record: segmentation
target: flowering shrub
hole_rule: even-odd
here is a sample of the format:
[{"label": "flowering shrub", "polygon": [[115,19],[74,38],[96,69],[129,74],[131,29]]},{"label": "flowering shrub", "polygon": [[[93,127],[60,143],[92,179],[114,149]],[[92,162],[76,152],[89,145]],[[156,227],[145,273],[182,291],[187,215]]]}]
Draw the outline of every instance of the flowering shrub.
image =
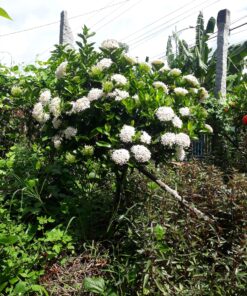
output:
[{"label": "flowering shrub", "polygon": [[[85,146],[92,146],[97,157],[105,161],[112,161],[121,166],[127,163],[145,163],[152,159],[157,163],[171,159],[183,160],[185,156],[184,149],[190,147],[190,139],[196,138],[198,132],[208,130],[205,126],[206,112],[201,103],[200,86],[197,79],[192,75],[183,76],[179,69],[166,69],[162,64],[139,62],[127,55],[121,44],[114,40],[107,40],[102,43],[99,51],[95,50],[92,43],[88,43],[88,38],[92,35],[85,26],[82,37],[83,43],[77,42],[80,48],[78,53],[70,50],[60,53],[56,59],[62,62],[56,65],[52,85],[40,89],[40,93],[33,107],[32,116],[39,125],[38,127],[46,138],[59,153],[70,151],[78,161],[83,157],[80,152]],[[196,91],[190,92],[192,85]]]}]

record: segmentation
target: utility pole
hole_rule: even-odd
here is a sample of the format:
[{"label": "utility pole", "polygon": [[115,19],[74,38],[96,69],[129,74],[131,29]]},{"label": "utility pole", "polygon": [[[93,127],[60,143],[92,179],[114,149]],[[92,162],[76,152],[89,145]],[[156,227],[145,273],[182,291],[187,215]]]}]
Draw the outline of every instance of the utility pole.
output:
[{"label": "utility pole", "polygon": [[226,9],[225,9],[218,12],[217,21],[218,32],[217,35],[217,41],[216,64],[216,75],[215,92],[215,96],[219,98],[222,98],[222,100],[225,100],[226,96],[226,88],[227,66],[228,44],[229,29],[230,25],[230,11]]},{"label": "utility pole", "polygon": [[59,45],[60,44],[66,45],[67,44],[69,48],[74,48],[74,40],[72,31],[69,25],[67,13],[66,11],[62,11],[61,13],[60,24]]}]

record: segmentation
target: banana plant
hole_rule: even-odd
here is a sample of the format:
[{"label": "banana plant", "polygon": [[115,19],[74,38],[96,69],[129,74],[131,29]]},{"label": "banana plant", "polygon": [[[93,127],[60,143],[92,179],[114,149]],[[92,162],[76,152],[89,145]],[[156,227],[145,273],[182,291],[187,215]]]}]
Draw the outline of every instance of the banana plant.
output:
[{"label": "banana plant", "polygon": [[[214,17],[211,17],[208,22],[206,28],[204,26],[204,20],[202,12],[200,12],[197,19],[197,23],[195,33],[195,45],[190,47],[184,39],[180,39],[177,33],[173,33],[173,35],[168,38],[166,56],[169,66],[174,68],[176,67],[180,68],[184,72],[195,74],[204,85],[209,89],[213,90],[215,79],[216,57],[216,50],[212,54],[213,49],[209,47],[207,42],[213,33],[214,33],[216,21]],[[239,79],[241,79],[243,69],[246,65],[247,47],[247,41],[243,42],[244,43],[230,46],[228,50],[228,79],[232,82],[228,84],[230,87],[234,84],[238,83]],[[178,51],[174,54],[172,47],[172,40],[174,40],[178,46]]]}]

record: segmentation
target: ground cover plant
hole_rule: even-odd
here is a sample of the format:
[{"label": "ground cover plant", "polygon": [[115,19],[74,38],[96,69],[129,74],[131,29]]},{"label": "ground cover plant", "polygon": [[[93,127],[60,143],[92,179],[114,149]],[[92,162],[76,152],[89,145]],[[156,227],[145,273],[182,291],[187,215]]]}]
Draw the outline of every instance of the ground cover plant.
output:
[{"label": "ground cover plant", "polygon": [[105,40],[97,50],[91,40],[94,34],[85,26],[78,42],[79,50],[75,51],[64,46],[57,46],[48,61],[20,68],[16,66],[9,68],[1,66],[0,81],[1,118],[0,201],[1,218],[0,223],[0,258],[1,262],[0,291],[3,295],[217,295],[240,295],[245,292],[246,268],[246,239],[244,235],[246,202],[246,177],[237,172],[232,173],[228,184],[224,183],[224,172],[211,165],[185,162],[191,143],[203,133],[212,134],[212,105],[216,104],[194,75],[185,75],[178,69],[168,69],[160,59],[150,62],[140,61],[128,55],[125,46],[115,40]]}]

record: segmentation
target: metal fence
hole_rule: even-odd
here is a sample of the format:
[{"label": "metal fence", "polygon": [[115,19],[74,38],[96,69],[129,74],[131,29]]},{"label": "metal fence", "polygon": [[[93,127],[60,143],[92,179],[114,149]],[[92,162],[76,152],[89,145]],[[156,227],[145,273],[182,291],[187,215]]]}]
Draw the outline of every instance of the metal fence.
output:
[{"label": "metal fence", "polygon": [[191,147],[191,156],[197,158],[204,158],[210,156],[212,152],[212,136],[208,135],[202,134],[197,141],[193,141]]}]

